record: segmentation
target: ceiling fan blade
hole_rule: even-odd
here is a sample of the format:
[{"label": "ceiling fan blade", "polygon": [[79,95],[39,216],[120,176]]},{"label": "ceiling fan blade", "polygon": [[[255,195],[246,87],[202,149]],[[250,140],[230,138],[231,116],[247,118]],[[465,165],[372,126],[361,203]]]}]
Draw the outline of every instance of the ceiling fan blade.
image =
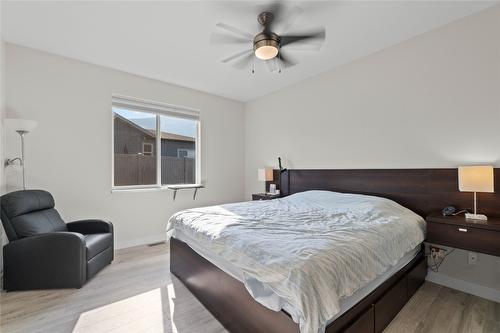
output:
[{"label": "ceiling fan blade", "polygon": [[248,32],[242,30],[233,26],[223,23],[217,23],[216,26],[220,28],[231,32],[249,40],[251,40],[253,39],[253,35]]},{"label": "ceiling fan blade", "polygon": [[222,60],[221,62],[226,63],[243,56],[247,54],[251,54],[253,57],[253,49],[247,49],[247,50],[239,52],[229,57]]},{"label": "ceiling fan blade", "polygon": [[283,48],[287,51],[308,51],[317,52],[321,50],[322,44],[320,43],[300,42],[298,43],[293,44],[288,44],[284,46],[280,47],[283,49]]},{"label": "ceiling fan blade", "polygon": [[283,68],[288,68],[293,66],[296,65],[296,62],[292,60],[292,59],[281,52],[280,51],[279,58],[280,60]]},{"label": "ceiling fan blade", "polygon": [[241,58],[237,61],[232,64],[233,67],[240,69],[245,69],[249,67],[250,63],[254,60],[254,56],[253,52],[254,51],[248,53],[248,54]]},{"label": "ceiling fan blade", "polygon": [[242,37],[230,35],[221,34],[217,33],[213,33],[210,38],[210,44],[241,44],[250,43],[253,42],[249,39],[247,39]]},{"label": "ceiling fan blade", "polygon": [[294,6],[289,10],[283,23],[280,30],[281,33],[285,33],[291,28],[301,15],[304,11],[303,9],[297,6]]},{"label": "ceiling fan blade", "polygon": [[326,35],[324,27],[320,29],[313,32],[297,35],[284,35],[280,37],[280,46],[284,46],[295,43],[308,40],[315,39],[323,41],[324,40]]}]

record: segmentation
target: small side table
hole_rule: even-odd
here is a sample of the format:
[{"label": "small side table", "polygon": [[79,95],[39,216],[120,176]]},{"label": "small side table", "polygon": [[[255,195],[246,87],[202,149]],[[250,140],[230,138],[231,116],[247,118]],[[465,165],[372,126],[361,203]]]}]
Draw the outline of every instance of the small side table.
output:
[{"label": "small side table", "polygon": [[256,194],[252,194],[252,200],[269,200],[279,198],[279,195],[277,194],[258,193],[257,193]]}]

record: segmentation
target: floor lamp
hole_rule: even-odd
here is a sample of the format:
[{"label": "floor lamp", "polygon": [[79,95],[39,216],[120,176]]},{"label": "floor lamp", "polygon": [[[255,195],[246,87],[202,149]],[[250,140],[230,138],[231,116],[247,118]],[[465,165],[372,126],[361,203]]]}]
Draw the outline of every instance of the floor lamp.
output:
[{"label": "floor lamp", "polygon": [[12,129],[20,135],[21,141],[21,158],[17,157],[12,159],[7,159],[5,163],[6,166],[15,164],[16,160],[18,160],[22,168],[23,184],[23,189],[26,190],[27,188],[26,174],[25,151],[25,144],[24,139],[25,135],[33,131],[37,127],[37,122],[32,120],[18,119],[11,118],[9,119],[5,119],[4,121],[6,128]]}]

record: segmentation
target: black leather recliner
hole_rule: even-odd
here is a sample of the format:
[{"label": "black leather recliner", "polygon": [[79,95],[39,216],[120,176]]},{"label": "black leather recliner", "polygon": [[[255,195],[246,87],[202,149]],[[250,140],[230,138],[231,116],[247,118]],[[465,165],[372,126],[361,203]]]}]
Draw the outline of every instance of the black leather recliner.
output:
[{"label": "black leather recliner", "polygon": [[113,226],[110,222],[99,220],[87,220],[65,223],[54,208],[55,204],[52,196],[49,192],[40,190],[23,190],[9,193],[4,195],[0,198],[1,210],[1,218],[9,243],[3,247],[4,267],[4,276],[3,285],[5,290],[20,290],[62,288],[79,288],[99,271],[114,259]]}]

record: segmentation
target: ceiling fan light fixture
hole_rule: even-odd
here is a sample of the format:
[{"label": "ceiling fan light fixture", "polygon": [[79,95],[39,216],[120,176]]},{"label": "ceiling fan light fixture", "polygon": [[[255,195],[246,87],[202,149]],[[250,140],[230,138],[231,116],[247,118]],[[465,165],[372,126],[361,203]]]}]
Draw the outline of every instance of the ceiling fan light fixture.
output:
[{"label": "ceiling fan light fixture", "polygon": [[278,55],[279,51],[279,36],[271,32],[263,32],[259,34],[254,38],[254,53],[257,58],[263,60],[269,60],[274,58]]},{"label": "ceiling fan light fixture", "polygon": [[273,45],[264,45],[255,49],[255,55],[258,59],[265,60],[269,60],[275,58],[278,54],[279,51],[277,47]]}]

